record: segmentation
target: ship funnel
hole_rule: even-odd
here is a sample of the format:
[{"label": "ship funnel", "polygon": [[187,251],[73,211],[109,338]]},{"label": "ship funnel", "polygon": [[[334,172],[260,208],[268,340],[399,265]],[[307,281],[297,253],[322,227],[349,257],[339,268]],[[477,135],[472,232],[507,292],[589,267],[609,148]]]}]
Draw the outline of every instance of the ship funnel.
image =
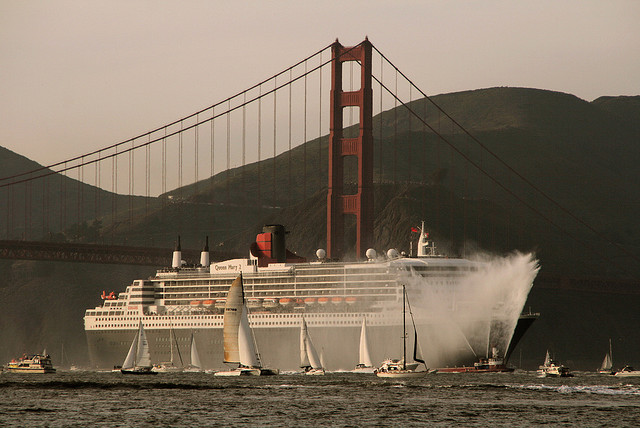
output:
[{"label": "ship funnel", "polygon": [[204,248],[202,252],[201,251],[200,265],[204,267],[208,267],[210,264],[210,256],[209,249],[208,236],[206,236],[206,239]]},{"label": "ship funnel", "polygon": [[284,225],[275,224],[273,225],[265,225],[263,228],[263,233],[271,233],[271,258],[276,260],[279,263],[285,263],[287,258],[286,254],[286,250],[285,235],[286,233]]},{"label": "ship funnel", "polygon": [[172,264],[172,268],[180,268],[181,266],[182,255],[181,254],[181,248],[180,237],[178,234],[178,237],[176,245],[173,253]]}]

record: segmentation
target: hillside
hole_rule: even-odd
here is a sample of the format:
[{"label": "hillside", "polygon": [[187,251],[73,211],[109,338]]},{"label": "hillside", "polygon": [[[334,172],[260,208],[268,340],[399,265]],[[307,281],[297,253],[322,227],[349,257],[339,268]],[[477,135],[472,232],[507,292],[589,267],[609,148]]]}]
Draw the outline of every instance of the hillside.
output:
[{"label": "hillside", "polygon": [[[56,240],[95,241],[104,241],[106,234],[94,229],[90,235],[79,233],[88,229],[82,223],[90,229],[96,219],[103,225],[109,225],[115,220],[128,218],[129,204],[135,210],[140,210],[150,202],[152,206],[156,203],[155,199],[136,196],[119,195],[79,181],[70,176],[78,176],[78,171],[72,171],[65,174],[51,174],[51,170],[0,145],[0,187],[0,207],[0,239]],[[24,181],[21,185],[3,186],[15,181]],[[93,167],[87,167],[86,175],[93,174]],[[29,182],[29,178],[42,177]],[[31,171],[36,171],[30,174],[23,174]]]}]

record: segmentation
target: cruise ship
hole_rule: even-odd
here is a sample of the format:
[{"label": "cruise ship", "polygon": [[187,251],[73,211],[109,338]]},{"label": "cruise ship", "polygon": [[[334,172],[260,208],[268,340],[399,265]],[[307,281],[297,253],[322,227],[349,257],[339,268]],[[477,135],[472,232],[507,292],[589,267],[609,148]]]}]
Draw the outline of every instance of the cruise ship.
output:
[{"label": "cruise ship", "polygon": [[160,269],[149,279],[137,279],[121,293],[102,294],[103,304],[85,311],[84,322],[91,363],[96,368],[110,368],[122,362],[141,321],[147,334],[152,363],[166,361],[178,351],[186,367],[193,335],[204,370],[223,370],[223,315],[227,292],[232,282],[241,273],[243,277],[246,302],[250,312],[249,320],[263,364],[283,370],[297,370],[300,365],[299,347],[300,327],[304,319],[328,370],[349,370],[357,363],[361,322],[366,319],[373,362],[393,357],[402,344],[402,285],[406,286],[420,335],[423,353],[430,368],[471,364],[496,349],[506,361],[523,334],[536,318],[536,314],[521,315],[527,296],[537,272],[537,264],[531,259],[528,264],[530,272],[516,277],[521,284],[511,284],[511,279],[486,276],[489,263],[439,255],[423,224],[421,228],[415,228],[416,254],[404,254],[392,249],[379,256],[372,248],[366,252],[366,260],[352,262],[329,260],[322,248],[316,252],[317,260],[307,260],[286,250],[285,229],[282,225],[267,225],[252,244],[248,257],[210,263],[207,244],[202,252],[199,265],[187,265],[182,259],[179,240],[173,255],[171,267]]}]

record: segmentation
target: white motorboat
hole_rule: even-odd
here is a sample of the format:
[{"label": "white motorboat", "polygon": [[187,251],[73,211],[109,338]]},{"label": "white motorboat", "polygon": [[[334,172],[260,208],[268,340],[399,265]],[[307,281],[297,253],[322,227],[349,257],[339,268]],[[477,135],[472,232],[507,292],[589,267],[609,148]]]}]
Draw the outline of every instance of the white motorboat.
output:
[{"label": "white motorboat", "polygon": [[635,377],[640,376],[640,370],[637,370],[632,367],[628,365],[626,365],[619,371],[618,371],[614,374],[615,376],[624,377]]},{"label": "white motorboat", "polygon": [[545,359],[543,366],[542,364],[537,371],[539,377],[572,377],[573,375],[568,367],[563,366],[552,359],[548,350],[547,351]]}]

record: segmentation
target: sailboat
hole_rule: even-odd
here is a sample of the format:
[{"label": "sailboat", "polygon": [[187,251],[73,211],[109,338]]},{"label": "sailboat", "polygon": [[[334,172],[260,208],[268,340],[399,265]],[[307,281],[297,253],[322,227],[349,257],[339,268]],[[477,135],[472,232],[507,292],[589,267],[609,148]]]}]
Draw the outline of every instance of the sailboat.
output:
[{"label": "sailboat", "polygon": [[191,339],[190,352],[191,362],[188,367],[183,370],[186,372],[198,372],[202,371],[202,367],[196,345],[194,333],[191,334]]},{"label": "sailboat", "polygon": [[310,337],[305,319],[302,319],[300,338],[300,348],[301,368],[303,368],[303,373],[307,375],[324,375],[325,373],[322,363],[314,346]]},{"label": "sailboat", "polygon": [[120,371],[124,374],[158,374],[152,370],[149,347],[142,323],[140,320],[138,331],[132,342],[131,346]]},{"label": "sailboat", "polygon": [[[155,364],[153,366],[153,371],[158,372],[181,372],[184,368],[184,364],[180,352],[173,328],[170,324],[170,341],[169,339],[170,347],[170,362],[166,362]],[[180,361],[180,366],[175,364],[174,349],[174,344]]]},{"label": "sailboat", "polygon": [[609,351],[605,356],[600,368],[597,373],[604,374],[610,374],[608,375],[614,374],[613,368],[612,351],[611,339],[609,339]]},{"label": "sailboat", "polygon": [[215,376],[271,375],[276,375],[278,371],[262,367],[251,329],[249,325],[247,308],[244,296],[242,275],[239,275],[233,282],[228,292],[225,307],[223,322],[224,363],[238,363],[238,367],[232,370],[215,372]]},{"label": "sailboat", "polygon": [[359,362],[356,366],[354,370],[351,371],[354,373],[374,373],[376,369],[373,365],[371,360],[367,336],[366,322],[366,318],[363,319],[360,338],[359,349]]},{"label": "sailboat", "polygon": [[[425,375],[430,372],[435,372],[435,370],[417,370],[420,363],[426,365],[425,361],[421,359],[421,355],[416,327],[408,300],[405,286],[403,286],[403,357],[401,360],[395,359],[386,359],[376,371],[377,377],[394,378],[405,378],[420,377]],[[406,308],[408,305],[414,331],[414,338],[413,363],[407,363],[406,360]]]}]

